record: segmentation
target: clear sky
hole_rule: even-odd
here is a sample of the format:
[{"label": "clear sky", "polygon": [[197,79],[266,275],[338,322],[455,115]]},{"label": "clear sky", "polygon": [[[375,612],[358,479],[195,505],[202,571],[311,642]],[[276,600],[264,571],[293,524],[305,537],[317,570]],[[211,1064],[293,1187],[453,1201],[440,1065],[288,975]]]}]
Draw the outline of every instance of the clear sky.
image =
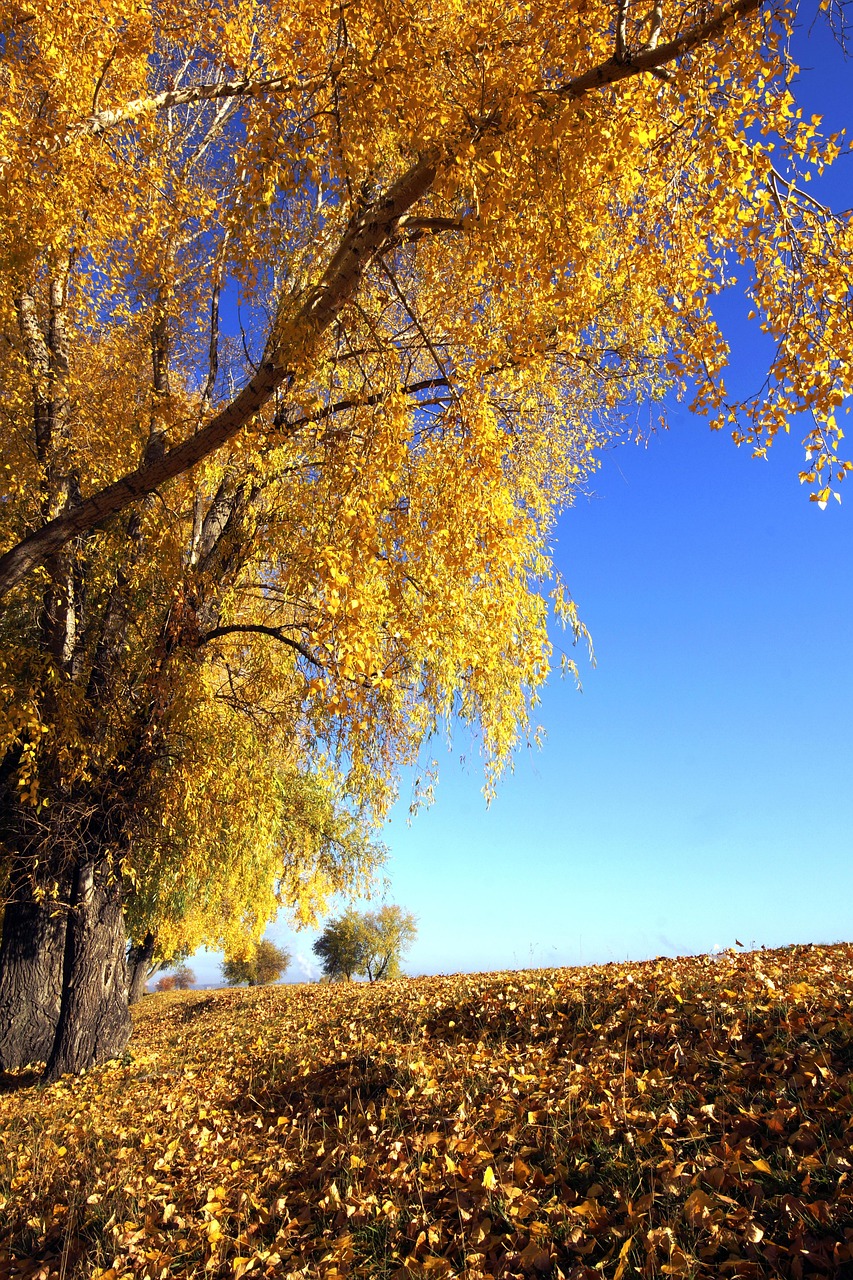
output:
[{"label": "clear sky", "polygon": [[[556,558],[596,644],[595,668],[578,652],[583,691],[554,675],[538,712],[548,734],[542,751],[524,751],[489,809],[484,805],[480,760],[437,749],[441,772],[435,805],[408,824],[408,782],[383,836],[390,849],[388,898],[417,913],[420,934],[405,967],[411,974],[599,962],[698,952],[731,946],[850,939],[853,934],[853,483],[822,513],[796,480],[803,458],[799,424],[760,461],[679,407],[670,431],[608,454],[592,490],[560,519]],[[834,130],[853,124],[853,71],[821,27],[809,41],[799,36],[798,57],[810,67],[802,100]],[[767,359],[736,293],[719,310],[737,354],[735,377],[759,382]],[[315,976],[309,930],[294,935],[280,922],[268,934],[293,950],[292,980]],[[840,209],[853,207],[853,157],[844,156],[822,191]],[[199,956],[192,962],[200,983],[218,980],[215,958]]]}]

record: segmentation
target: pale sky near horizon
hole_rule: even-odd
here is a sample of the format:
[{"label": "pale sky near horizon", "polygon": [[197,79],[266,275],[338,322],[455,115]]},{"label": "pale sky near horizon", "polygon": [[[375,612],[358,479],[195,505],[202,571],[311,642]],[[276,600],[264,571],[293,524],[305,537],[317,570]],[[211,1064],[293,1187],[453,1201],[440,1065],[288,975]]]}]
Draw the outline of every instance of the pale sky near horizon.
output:
[{"label": "pale sky near horizon", "polygon": [[[596,644],[596,667],[577,652],[584,692],[554,675],[538,712],[548,734],[542,751],[524,751],[487,810],[479,761],[440,751],[441,777],[434,806],[407,824],[407,785],[383,837],[391,850],[388,898],[417,913],[420,934],[404,968],[413,974],[591,963],[708,951],[733,946],[848,940],[853,928],[853,483],[822,513],[798,484],[805,428],[798,425],[760,462],[680,407],[670,431],[608,453],[592,490],[559,520],[556,559]],[[830,130],[853,124],[853,63],[844,63],[821,28],[809,44],[799,37],[800,60],[816,68],[806,78],[805,106],[824,113]],[[736,293],[719,308],[737,351],[737,378],[757,380],[766,356]],[[310,930],[295,934],[278,922],[267,933],[294,951],[290,980],[317,976]],[[838,209],[853,206],[853,157],[846,155],[824,188]],[[191,962],[201,984],[219,981],[215,957],[199,955]]]}]

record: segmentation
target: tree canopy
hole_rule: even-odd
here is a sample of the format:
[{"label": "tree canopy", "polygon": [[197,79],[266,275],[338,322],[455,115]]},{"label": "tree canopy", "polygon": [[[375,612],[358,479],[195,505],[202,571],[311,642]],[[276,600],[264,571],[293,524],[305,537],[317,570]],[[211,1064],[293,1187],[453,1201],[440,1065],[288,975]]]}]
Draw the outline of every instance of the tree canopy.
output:
[{"label": "tree canopy", "polygon": [[228,985],[240,985],[244,983],[254,986],[277,982],[289,967],[291,956],[287,950],[279,947],[269,939],[261,938],[252,950],[241,956],[227,957],[222,966],[223,977]]},{"label": "tree canopy", "polygon": [[361,918],[353,908],[340,915],[330,919],[312,946],[313,953],[320,959],[324,976],[333,981],[344,979],[348,981],[362,972],[365,949]]},{"label": "tree canopy", "polygon": [[363,963],[366,975],[371,982],[383,979],[391,979],[401,975],[401,961],[416,940],[417,932],[416,918],[413,913],[406,911],[396,904],[385,904],[375,911],[367,912],[362,921],[365,940]]},{"label": "tree canopy", "polygon": [[371,982],[401,976],[400,962],[415,940],[417,931],[415,916],[395,904],[385,904],[377,910],[361,913],[351,909],[329,920],[313,945],[313,951],[321,960],[324,976],[333,980],[367,977]]},{"label": "tree canopy", "polygon": [[[256,937],[281,903],[310,919],[332,893],[364,885],[382,853],[371,835],[394,797],[396,777],[434,732],[460,719],[480,736],[490,788],[520,742],[537,737],[534,707],[551,660],[550,611],[583,636],[573,603],[553,571],[550,542],[555,516],[594,472],[599,452],[677,394],[761,454],[797,411],[811,414],[804,479],[822,504],[851,465],[838,456],[838,410],[851,388],[851,216],[826,209],[804,186],[843,146],[798,109],[788,43],[796,8],[743,0],[717,6],[691,0],[391,4],[366,0],[321,11],[304,0],[186,0],[177,6],[78,0],[63,6],[16,6],[3,18],[0,131],[0,382],[2,397],[0,576],[0,805],[9,897],[0,967],[0,1063],[52,1044],[48,1073],[86,1066],[129,1032],[122,985],[125,918],[136,938],[161,933],[165,950]],[[712,306],[737,269],[775,353],[757,394],[737,401],[725,388],[728,350]],[[9,1028],[28,982],[26,933],[54,955],[26,1044]]]}]

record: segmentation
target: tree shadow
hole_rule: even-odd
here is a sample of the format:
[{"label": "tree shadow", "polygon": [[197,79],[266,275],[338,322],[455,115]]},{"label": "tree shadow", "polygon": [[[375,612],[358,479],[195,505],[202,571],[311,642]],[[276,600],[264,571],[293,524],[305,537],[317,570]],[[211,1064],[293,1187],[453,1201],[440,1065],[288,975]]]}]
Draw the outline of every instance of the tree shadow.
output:
[{"label": "tree shadow", "polygon": [[27,1088],[33,1087],[40,1082],[42,1075],[42,1068],[28,1067],[27,1068],[15,1071],[8,1071],[0,1070],[0,1094],[12,1093]]}]

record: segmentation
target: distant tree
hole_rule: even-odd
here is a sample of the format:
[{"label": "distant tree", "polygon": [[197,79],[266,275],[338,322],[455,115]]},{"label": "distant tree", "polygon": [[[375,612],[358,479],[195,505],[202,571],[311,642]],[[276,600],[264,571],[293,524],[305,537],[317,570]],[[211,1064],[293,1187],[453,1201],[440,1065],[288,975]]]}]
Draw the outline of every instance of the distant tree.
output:
[{"label": "distant tree", "polygon": [[362,925],[364,933],[364,971],[371,982],[400,976],[402,958],[416,939],[417,929],[415,915],[394,904],[387,904],[377,911],[367,913],[363,918]]},{"label": "distant tree", "polygon": [[324,976],[331,980],[347,980],[364,971],[366,948],[362,919],[355,911],[350,910],[341,916],[330,920],[311,948],[321,961]]},{"label": "distant tree", "polygon": [[162,992],[174,990],[185,990],[194,986],[196,979],[195,972],[184,963],[179,963],[173,973],[162,976],[155,985],[155,991]]},{"label": "distant tree", "polygon": [[251,986],[268,984],[277,981],[288,968],[291,958],[290,953],[267,939],[261,939],[257,944],[253,953],[247,956],[226,958],[222,966],[222,972],[227,984],[236,986],[246,983]]},{"label": "distant tree", "polygon": [[176,989],[185,990],[194,986],[196,981],[196,976],[193,970],[185,964],[180,964],[174,974],[174,984]]},{"label": "distant tree", "polygon": [[355,976],[366,976],[371,982],[399,976],[401,958],[415,940],[417,929],[414,915],[393,904],[389,904],[374,912],[360,914],[351,910],[329,922],[313,946],[313,950],[322,962],[324,976],[333,980],[345,979],[350,980]]}]

